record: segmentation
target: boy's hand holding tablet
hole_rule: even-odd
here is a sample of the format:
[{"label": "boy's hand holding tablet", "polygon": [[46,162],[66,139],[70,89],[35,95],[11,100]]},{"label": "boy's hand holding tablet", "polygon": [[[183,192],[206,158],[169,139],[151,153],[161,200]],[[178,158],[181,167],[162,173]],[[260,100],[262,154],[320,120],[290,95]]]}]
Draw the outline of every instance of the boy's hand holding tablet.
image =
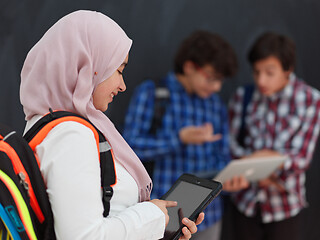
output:
[{"label": "boy's hand holding tablet", "polygon": [[268,186],[271,184],[275,186],[280,190],[284,190],[282,186],[276,181],[277,179],[273,173],[277,169],[282,169],[284,162],[287,158],[287,156],[281,155],[271,150],[260,150],[249,156],[245,158],[231,161],[222,171],[220,171],[214,179],[223,183],[223,190],[233,192],[241,190],[248,187],[250,182],[258,182],[260,187]]}]

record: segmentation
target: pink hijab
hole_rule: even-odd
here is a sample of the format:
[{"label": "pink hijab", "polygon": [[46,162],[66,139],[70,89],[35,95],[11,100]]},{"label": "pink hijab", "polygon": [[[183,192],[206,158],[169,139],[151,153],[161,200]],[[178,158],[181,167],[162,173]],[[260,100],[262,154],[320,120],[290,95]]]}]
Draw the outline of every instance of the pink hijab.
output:
[{"label": "pink hijab", "polygon": [[30,120],[35,115],[45,115],[51,107],[54,110],[65,110],[80,114],[88,119],[103,133],[110,143],[117,161],[122,164],[135,180],[138,186],[140,195],[140,201],[150,200],[150,193],[152,185],[150,178],[137,156],[122,137],[106,115],[94,107],[92,95],[97,85],[111,76],[124,61],[132,45],[132,40],[128,38],[124,31],[111,19],[101,13],[90,11],[80,10],[72,13],[62,18],[49,29],[35,46],[29,52],[23,66],[21,74],[20,99],[26,116],[26,120]]}]

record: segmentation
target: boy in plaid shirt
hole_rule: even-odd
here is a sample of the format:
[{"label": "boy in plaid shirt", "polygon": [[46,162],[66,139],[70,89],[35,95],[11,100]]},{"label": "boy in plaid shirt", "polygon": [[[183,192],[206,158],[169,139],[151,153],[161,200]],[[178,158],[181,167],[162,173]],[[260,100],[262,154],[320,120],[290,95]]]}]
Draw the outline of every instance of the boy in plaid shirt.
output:
[{"label": "boy in plaid shirt", "polygon": [[293,72],[295,63],[295,45],[292,40],[285,36],[270,32],[259,37],[250,50],[248,57],[253,69],[253,75],[255,86],[251,100],[247,106],[244,122],[246,127],[242,145],[236,140],[240,131],[244,92],[244,87],[240,87],[236,92],[229,105],[230,113],[230,137],[231,153],[234,158],[267,156],[288,155],[287,159],[283,166],[268,178],[252,184],[247,188],[234,194],[233,198],[234,206],[235,235],[237,240],[255,240],[300,239],[301,219],[301,210],[307,206],[305,184],[305,173],[310,164],[317,140],[320,126],[320,92],[297,78]]}]

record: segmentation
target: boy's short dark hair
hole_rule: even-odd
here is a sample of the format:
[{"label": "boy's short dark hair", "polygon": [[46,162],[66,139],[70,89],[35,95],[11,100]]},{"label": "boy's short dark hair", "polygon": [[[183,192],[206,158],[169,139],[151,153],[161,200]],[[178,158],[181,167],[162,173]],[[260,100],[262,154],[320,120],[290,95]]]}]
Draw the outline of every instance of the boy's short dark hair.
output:
[{"label": "boy's short dark hair", "polygon": [[202,30],[199,30],[194,32],[182,42],[176,54],[174,61],[174,69],[175,73],[183,74],[183,66],[185,62],[189,60],[201,67],[208,64],[212,66],[218,74],[220,74],[224,77],[229,77],[234,75],[237,69],[237,60],[236,55],[233,49],[230,44],[217,34]]},{"label": "boy's short dark hair", "polygon": [[287,71],[295,67],[296,55],[296,49],[295,44],[292,39],[286,36],[272,32],[266,32],[259,37],[255,42],[251,48],[248,55],[248,59],[251,65],[260,60],[273,56],[279,59],[282,65],[283,70]]}]

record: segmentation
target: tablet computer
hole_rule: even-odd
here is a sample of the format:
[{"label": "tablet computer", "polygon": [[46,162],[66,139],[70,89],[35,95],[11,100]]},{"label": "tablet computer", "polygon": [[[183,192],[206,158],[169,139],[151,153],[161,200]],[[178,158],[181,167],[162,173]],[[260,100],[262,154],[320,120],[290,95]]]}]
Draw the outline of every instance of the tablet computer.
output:
[{"label": "tablet computer", "polygon": [[220,192],[222,188],[222,184],[218,182],[213,180],[200,178],[190,174],[182,174],[179,178],[173,185],[166,194],[161,197],[161,199],[175,201],[179,204],[175,207],[168,208],[169,222],[166,228],[165,237],[164,239],[168,239],[173,240],[179,239],[182,233],[181,231],[184,225],[182,223],[182,218],[186,217],[193,221],[195,221],[200,213],[207,207]]},{"label": "tablet computer", "polygon": [[222,170],[214,177],[214,180],[222,182],[222,183],[230,179],[235,176],[244,176],[248,181],[253,182],[266,178],[272,174],[287,158],[287,156],[276,156],[274,157],[269,157],[249,158],[243,159],[233,160]]}]

